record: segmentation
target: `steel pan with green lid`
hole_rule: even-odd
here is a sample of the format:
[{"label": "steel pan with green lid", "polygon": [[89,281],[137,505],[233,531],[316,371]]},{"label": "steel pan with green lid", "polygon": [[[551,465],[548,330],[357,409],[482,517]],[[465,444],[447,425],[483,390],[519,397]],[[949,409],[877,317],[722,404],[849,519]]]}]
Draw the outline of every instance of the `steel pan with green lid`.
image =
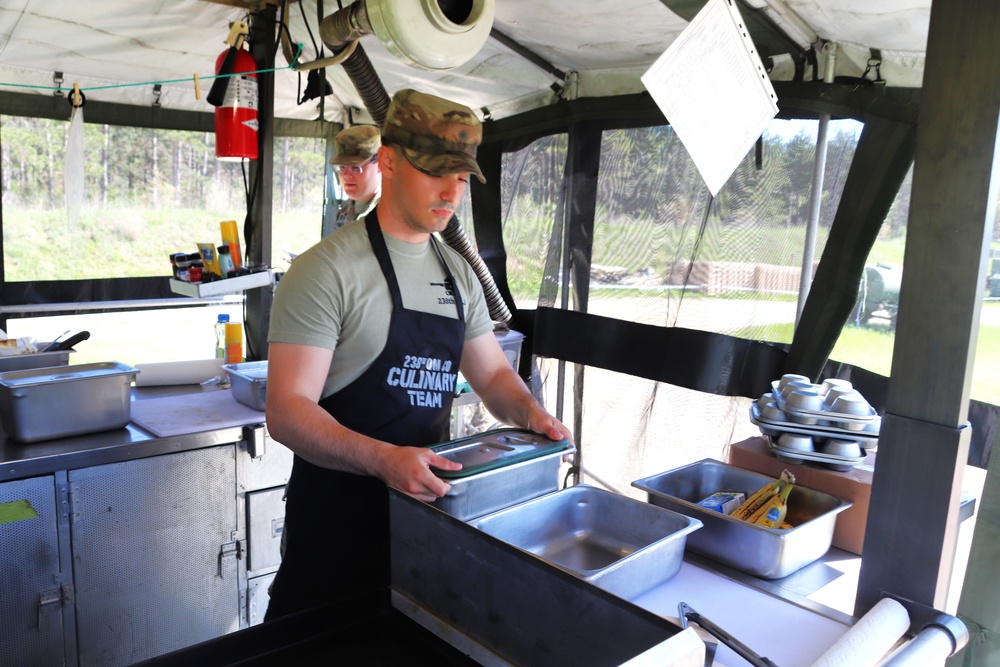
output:
[{"label": "steel pan with green lid", "polygon": [[432,505],[461,520],[468,521],[556,490],[559,483],[559,468],[564,457],[576,451],[568,439],[556,441],[525,429],[503,428],[469,436],[429,447],[444,458],[464,464],[460,471],[433,470],[437,475],[452,485],[447,495],[434,501]]}]

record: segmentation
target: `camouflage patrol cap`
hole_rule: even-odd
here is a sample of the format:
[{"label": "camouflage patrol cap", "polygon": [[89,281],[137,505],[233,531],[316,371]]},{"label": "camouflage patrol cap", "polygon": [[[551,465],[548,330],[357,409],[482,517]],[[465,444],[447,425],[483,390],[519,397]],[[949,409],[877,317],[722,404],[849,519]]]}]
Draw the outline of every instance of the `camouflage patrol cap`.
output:
[{"label": "camouflage patrol cap", "polygon": [[335,136],[334,141],[336,151],[334,156],[330,159],[330,164],[356,165],[368,162],[376,155],[381,144],[379,129],[373,125],[358,125],[344,129]]},{"label": "camouflage patrol cap", "polygon": [[477,150],[482,138],[482,126],[472,109],[446,99],[409,89],[404,89],[397,92],[392,99],[382,131],[384,143],[398,145],[412,166],[422,172],[436,176],[455,173],[474,173],[480,181],[485,183],[485,179],[475,159]]}]

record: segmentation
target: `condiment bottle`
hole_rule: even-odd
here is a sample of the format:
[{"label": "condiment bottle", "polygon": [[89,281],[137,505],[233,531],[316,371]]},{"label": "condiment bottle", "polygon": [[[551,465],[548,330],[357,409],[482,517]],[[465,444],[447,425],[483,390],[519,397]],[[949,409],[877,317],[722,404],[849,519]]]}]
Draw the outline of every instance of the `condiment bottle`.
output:
[{"label": "condiment bottle", "polygon": [[225,325],[226,335],[225,344],[226,342],[226,363],[231,364],[241,363],[243,360],[243,355],[242,346],[243,348],[242,324],[229,322]]},{"label": "condiment bottle", "polygon": [[[242,266],[241,249],[237,225],[235,221],[222,221],[220,225],[223,243],[228,246],[230,257],[234,268],[238,268]],[[224,271],[223,277],[228,276]]]},{"label": "condiment bottle", "polygon": [[222,278],[226,278],[230,277],[229,273],[235,271],[235,267],[229,246],[225,245],[222,245],[217,248],[218,252],[218,261]]},{"label": "condiment bottle", "polygon": [[226,342],[226,326],[230,319],[228,314],[219,314],[217,321],[214,326],[216,343],[215,359],[227,359]]},{"label": "condiment bottle", "polygon": [[177,279],[182,281],[189,282],[189,269],[192,263],[188,254],[182,253],[178,253],[176,260],[177,273],[176,275]]},{"label": "condiment bottle", "polygon": [[176,279],[179,279],[179,265],[178,267],[179,260],[186,258],[186,253],[173,253],[169,255],[171,263],[173,277]]}]

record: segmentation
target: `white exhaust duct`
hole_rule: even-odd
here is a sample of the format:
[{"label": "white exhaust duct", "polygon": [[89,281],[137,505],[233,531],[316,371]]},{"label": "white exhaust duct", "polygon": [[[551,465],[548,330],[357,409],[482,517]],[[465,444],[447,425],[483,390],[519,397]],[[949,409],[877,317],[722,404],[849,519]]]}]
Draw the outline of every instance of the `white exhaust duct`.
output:
[{"label": "white exhaust duct", "polygon": [[372,29],[389,52],[401,61],[413,66],[430,70],[450,69],[465,63],[479,51],[490,34],[494,15],[493,0],[426,0],[403,2],[396,0],[366,0],[367,12]]},{"label": "white exhaust duct", "polygon": [[398,0],[358,0],[347,7],[324,18],[320,24],[320,37],[325,44],[337,53],[350,43],[367,34],[375,34],[390,53],[403,63],[430,71],[450,69],[465,63],[479,51],[491,33],[494,11],[494,0],[411,0],[403,3]]},{"label": "white exhaust duct", "polygon": [[431,70],[450,69],[467,62],[480,50],[491,32],[494,13],[494,0],[412,0],[405,2],[394,0],[359,0],[321,20],[319,30],[322,41],[340,59],[376,124],[382,124],[390,100],[358,40],[364,35],[374,34],[397,59],[413,66]]}]

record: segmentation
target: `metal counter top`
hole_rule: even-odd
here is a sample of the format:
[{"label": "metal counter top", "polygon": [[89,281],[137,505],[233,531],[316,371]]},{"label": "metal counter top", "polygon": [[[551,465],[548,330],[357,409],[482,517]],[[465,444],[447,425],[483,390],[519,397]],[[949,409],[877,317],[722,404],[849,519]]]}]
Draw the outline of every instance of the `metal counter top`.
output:
[{"label": "metal counter top", "polygon": [[[238,441],[243,438],[241,428],[227,428],[190,433],[167,437],[159,437],[133,423],[129,423],[125,428],[71,437],[25,444],[17,443],[0,430],[0,482],[50,474],[55,472],[219,445]],[[202,391],[198,385],[178,385],[174,386],[132,388],[132,401],[180,395]]]}]

